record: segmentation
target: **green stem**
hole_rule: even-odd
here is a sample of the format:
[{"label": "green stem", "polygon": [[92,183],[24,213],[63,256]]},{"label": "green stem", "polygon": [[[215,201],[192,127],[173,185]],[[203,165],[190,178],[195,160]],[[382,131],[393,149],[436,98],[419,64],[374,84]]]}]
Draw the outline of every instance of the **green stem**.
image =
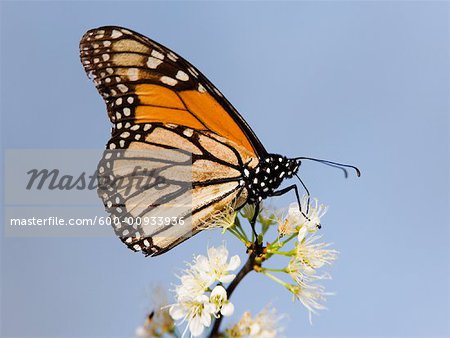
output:
[{"label": "green stem", "polygon": [[296,233],[294,233],[285,240],[282,242],[282,246],[283,246],[289,242],[293,239],[297,237],[299,235]]},{"label": "green stem", "polygon": [[298,236],[297,233],[291,234],[288,238],[281,242],[279,242],[279,239],[276,240],[269,245],[275,247],[279,248],[282,248],[284,246],[294,238]]},{"label": "green stem", "polygon": [[245,231],[241,225],[240,221],[238,217],[236,217],[235,224],[236,228],[243,237],[244,239],[248,241],[248,237]]},{"label": "green stem", "polygon": [[269,273],[265,272],[263,272],[263,274],[276,282],[280,284],[286,288],[289,288],[289,285],[285,282],[273,275]]},{"label": "green stem", "polygon": [[228,228],[227,230],[240,240],[240,241],[245,244],[249,241],[241,235],[238,231],[235,230],[237,229]]},{"label": "green stem", "polygon": [[275,254],[285,256],[291,257],[292,256],[296,254],[295,250],[288,251],[284,251],[270,250],[270,249],[266,251],[270,254]]},{"label": "green stem", "polygon": [[278,272],[287,273],[287,269],[285,268],[280,269],[270,268],[262,268],[261,271],[263,272],[267,271],[272,272]]}]

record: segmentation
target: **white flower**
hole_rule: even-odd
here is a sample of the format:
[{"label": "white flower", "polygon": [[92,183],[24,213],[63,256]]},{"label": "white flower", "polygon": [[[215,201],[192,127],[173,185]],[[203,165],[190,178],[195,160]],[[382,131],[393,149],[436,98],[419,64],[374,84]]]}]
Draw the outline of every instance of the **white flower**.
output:
[{"label": "white flower", "polygon": [[315,232],[320,225],[320,221],[327,211],[328,207],[322,204],[318,204],[318,199],[314,198],[314,205],[310,204],[308,206],[309,196],[303,196],[301,200],[301,213],[298,203],[292,203],[289,207],[288,214],[285,221],[292,225],[292,227],[300,227],[299,232],[299,242],[303,239],[307,232]]},{"label": "white flower", "polygon": [[151,302],[153,310],[148,313],[145,320],[143,324],[136,329],[135,334],[137,337],[146,338],[157,337],[161,337],[168,333],[172,332],[175,328],[175,324],[172,318],[167,310],[167,299],[165,289],[159,286],[152,287]]},{"label": "white flower", "polygon": [[315,273],[316,270],[327,264],[329,265],[336,260],[338,252],[334,250],[326,248],[331,244],[325,243],[316,243],[314,242],[321,238],[320,236],[309,236],[297,244],[296,249],[296,254],[295,258],[301,266],[306,273],[311,274]]},{"label": "white flower", "polygon": [[175,293],[176,303],[170,306],[169,313],[174,320],[180,320],[180,324],[186,321],[189,322],[184,332],[185,333],[189,330],[192,336],[196,337],[202,335],[206,327],[210,327],[213,316],[230,316],[234,311],[234,305],[228,300],[226,291],[224,287],[220,285],[215,286],[210,295],[210,288],[215,282],[228,283],[234,279],[235,275],[230,273],[240,265],[240,260],[239,256],[233,256],[228,263],[228,251],[224,245],[217,247],[212,247],[208,249],[208,257],[201,255],[196,256],[191,264],[189,263],[180,278],[181,283],[175,287]]},{"label": "white flower", "polygon": [[232,204],[230,204],[214,216],[212,218],[207,224],[207,228],[216,227],[222,228],[223,229],[223,233],[229,228],[235,225],[235,222],[237,214]]},{"label": "white flower", "polygon": [[252,326],[251,337],[258,338],[268,338],[277,337],[277,333],[281,333],[281,328],[277,326],[281,317],[278,316],[275,309],[270,310],[267,308],[265,308],[257,315]]},{"label": "white flower", "polygon": [[248,203],[244,205],[244,206],[241,210],[241,215],[245,218],[249,220],[252,220],[254,216],[256,208],[256,204],[250,204]]},{"label": "white flower", "polygon": [[[287,216],[283,216],[284,211],[279,211],[279,215],[277,216],[276,217],[278,224],[278,232],[280,236],[288,236],[297,232],[298,231],[298,227],[297,214],[293,215],[293,210],[290,206]],[[298,208],[297,206],[297,210],[298,212]]]},{"label": "white flower", "polygon": [[189,297],[202,295],[205,291],[211,284],[210,280],[207,275],[203,278],[201,275],[191,271],[190,270],[187,274],[180,277],[181,283],[180,285],[176,286],[176,291],[178,299],[179,298]]},{"label": "white flower", "polygon": [[263,338],[272,338],[279,337],[283,329],[280,327],[279,323],[282,317],[278,315],[275,309],[269,310],[267,306],[257,315],[253,319],[250,312],[245,312],[239,322],[230,329],[226,331],[229,337],[235,338],[240,337]]},{"label": "white flower", "polygon": [[180,277],[181,284],[176,287],[177,298],[180,299],[180,298],[198,296],[203,294],[209,287],[215,281],[213,276],[197,268],[202,264],[202,260],[206,257],[199,255],[194,258],[194,262],[191,264],[187,264],[188,268],[184,270],[184,274]]},{"label": "white flower", "polygon": [[220,311],[223,316],[231,316],[234,312],[234,305],[230,302],[228,300],[228,302],[222,305],[221,311]]},{"label": "white flower", "polygon": [[289,263],[287,270],[293,279],[297,282],[297,286],[290,286],[290,290],[301,302],[308,310],[311,323],[312,313],[325,308],[319,301],[325,301],[325,295],[330,294],[324,292],[323,286],[310,284],[316,280],[331,278],[329,274],[318,275],[317,270],[326,264],[330,264],[337,258],[337,251],[325,248],[330,244],[324,243],[314,243],[321,236],[310,236],[302,241],[301,243],[297,243],[296,254]]},{"label": "white flower", "polygon": [[309,313],[309,319],[312,324],[312,314],[317,312],[317,310],[322,310],[326,308],[325,306],[320,303],[326,301],[326,296],[332,293],[326,293],[323,286],[305,283],[301,283],[295,286],[290,286],[290,290],[297,299],[308,309]]},{"label": "white flower", "polygon": [[227,293],[224,287],[220,285],[219,285],[215,287],[211,293],[210,298],[210,303],[214,304],[216,307],[216,313],[220,313],[224,316],[230,316],[233,314],[234,310],[234,305],[228,300]]},{"label": "white flower", "polygon": [[205,328],[211,326],[211,318],[216,309],[214,305],[209,302],[209,298],[205,295],[189,298],[187,297],[180,300],[180,302],[171,306],[169,312],[174,320],[181,320],[181,323],[187,320],[188,322],[188,326],[185,331],[185,333],[188,327],[192,336],[195,337],[200,336],[203,332]]},{"label": "white flower", "polygon": [[331,279],[330,274],[326,273],[320,274],[322,275],[315,274],[315,270],[314,270],[307,266],[305,266],[301,260],[297,259],[297,257],[293,257],[290,261],[287,267],[287,271],[292,278],[297,284],[301,285],[305,283],[309,283],[318,280],[327,279]]},{"label": "white flower", "polygon": [[147,330],[142,326],[138,326],[140,327],[137,327],[135,331],[135,335],[136,337],[140,337],[144,338],[148,337]]},{"label": "white flower", "polygon": [[203,256],[199,256],[196,262],[195,267],[201,274],[205,274],[211,276],[211,278],[222,283],[229,283],[235,278],[235,274],[230,274],[230,272],[238,268],[241,263],[240,259],[238,255],[231,257],[230,261],[231,262],[227,263],[228,257],[228,252],[227,248],[223,245],[216,247],[210,247],[208,250],[208,257]]}]

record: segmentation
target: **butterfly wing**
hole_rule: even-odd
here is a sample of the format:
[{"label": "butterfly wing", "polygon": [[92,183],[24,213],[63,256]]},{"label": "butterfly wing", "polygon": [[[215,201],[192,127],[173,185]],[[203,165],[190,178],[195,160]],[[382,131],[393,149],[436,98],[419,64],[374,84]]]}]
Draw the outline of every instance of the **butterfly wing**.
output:
[{"label": "butterfly wing", "polygon": [[[261,143],[247,124],[234,108],[203,74],[188,62],[167,48],[139,34],[120,27],[103,27],[86,32],[80,43],[81,61],[87,73],[93,80],[106,103],[109,116],[113,126],[112,137],[108,144],[108,150],[126,150],[111,154],[106,153],[99,165],[99,172],[102,176],[109,177],[109,181],[99,193],[107,209],[111,213],[116,234],[133,250],[155,255],[165,252],[204,228],[206,224],[230,205],[239,208],[246,202],[247,193],[242,180],[242,170],[244,166],[254,167],[266,152]],[[143,186],[138,186],[139,179],[149,179],[144,172],[164,181],[165,189],[160,189],[155,181]],[[166,221],[168,216],[177,219],[176,223],[160,224],[161,217]]]},{"label": "butterfly wing", "polygon": [[152,123],[157,122],[181,125],[199,130],[208,130],[228,139],[261,157],[267,153],[262,144],[243,118],[214,85],[199,71],[187,61],[169,49],[138,33],[119,27],[109,26],[90,30],[82,38],[80,44],[81,61],[87,73],[94,81],[98,90],[105,100],[111,121],[117,125],[129,123]]},{"label": "butterfly wing", "polygon": [[[111,150],[106,151],[99,165],[100,177],[108,177],[107,183],[100,183],[99,194],[112,217],[112,223],[116,233],[128,247],[135,251],[141,251],[148,255],[157,255],[165,252],[200,231],[210,226],[211,220],[220,216],[224,210],[235,210],[245,204],[247,199],[247,191],[243,184],[241,170],[244,163],[250,163],[255,160],[247,150],[211,132],[204,132],[181,126],[157,124],[137,124],[128,131],[111,139],[108,145]],[[122,141],[124,149],[117,151],[114,145]]]}]

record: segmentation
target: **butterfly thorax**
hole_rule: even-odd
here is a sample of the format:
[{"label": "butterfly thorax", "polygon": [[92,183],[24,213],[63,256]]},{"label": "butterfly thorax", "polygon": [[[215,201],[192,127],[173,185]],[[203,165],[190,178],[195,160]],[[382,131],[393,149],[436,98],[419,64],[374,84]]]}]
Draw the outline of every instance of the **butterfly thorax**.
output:
[{"label": "butterfly thorax", "polygon": [[274,154],[270,154],[265,158],[261,159],[259,164],[254,168],[248,168],[243,169],[244,183],[248,191],[248,202],[253,203],[258,202],[268,197],[273,195],[273,193],[280,185],[285,178],[290,178],[298,171],[299,165],[299,161],[294,159],[289,159],[283,156]]}]

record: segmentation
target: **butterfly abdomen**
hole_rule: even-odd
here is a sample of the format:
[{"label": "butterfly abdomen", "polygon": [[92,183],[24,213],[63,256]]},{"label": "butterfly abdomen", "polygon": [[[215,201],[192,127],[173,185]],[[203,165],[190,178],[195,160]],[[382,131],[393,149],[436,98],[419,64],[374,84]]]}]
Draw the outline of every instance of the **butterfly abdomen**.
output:
[{"label": "butterfly abdomen", "polygon": [[280,185],[285,178],[291,178],[298,170],[299,166],[299,162],[293,159],[289,159],[280,155],[271,154],[261,161],[258,166],[252,169],[246,167],[243,171],[243,174],[245,185],[248,191],[248,203],[256,203],[272,195],[273,193]]}]

